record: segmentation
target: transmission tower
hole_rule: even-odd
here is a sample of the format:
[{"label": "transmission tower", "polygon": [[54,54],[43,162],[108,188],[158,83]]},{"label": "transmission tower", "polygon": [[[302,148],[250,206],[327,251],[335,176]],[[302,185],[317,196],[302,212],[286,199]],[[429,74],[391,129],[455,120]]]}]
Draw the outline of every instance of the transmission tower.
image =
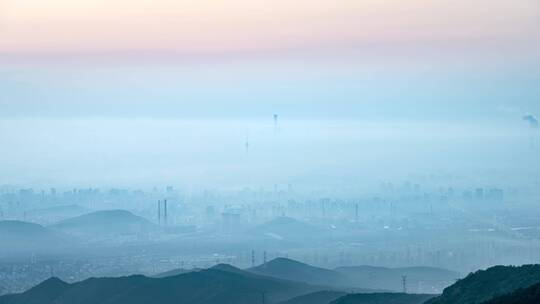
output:
[{"label": "transmission tower", "polygon": [[407,277],[406,275],[402,275],[402,283],[403,293],[407,293]]}]

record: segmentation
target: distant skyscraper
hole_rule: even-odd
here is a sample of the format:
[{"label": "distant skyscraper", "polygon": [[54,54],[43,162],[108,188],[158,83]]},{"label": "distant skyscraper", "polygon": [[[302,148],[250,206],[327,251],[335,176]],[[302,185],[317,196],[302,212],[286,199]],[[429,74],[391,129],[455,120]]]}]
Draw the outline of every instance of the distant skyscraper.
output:
[{"label": "distant skyscraper", "polygon": [[167,200],[164,200],[163,205],[164,203],[164,224],[167,225]]},{"label": "distant skyscraper", "polygon": [[274,132],[276,132],[278,127],[278,114],[274,114],[273,116],[274,128]]},{"label": "distant skyscraper", "polygon": [[161,224],[161,202],[162,201],[158,200],[157,205],[157,213],[158,221],[158,225]]},{"label": "distant skyscraper", "polygon": [[246,133],[246,137],[244,147],[245,145],[245,150],[246,154],[249,154],[249,134]]}]

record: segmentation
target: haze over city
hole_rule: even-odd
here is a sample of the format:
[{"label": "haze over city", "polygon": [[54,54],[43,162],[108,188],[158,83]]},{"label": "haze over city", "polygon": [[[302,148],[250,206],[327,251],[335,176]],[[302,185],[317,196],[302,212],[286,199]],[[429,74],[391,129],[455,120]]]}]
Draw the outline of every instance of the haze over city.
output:
[{"label": "haze over city", "polygon": [[540,302],[540,214],[538,206],[540,195],[540,2],[533,0],[457,0],[267,1],[223,0],[138,0],[132,1],[0,0],[0,303],[180,303],[441,304],[527,304]]}]

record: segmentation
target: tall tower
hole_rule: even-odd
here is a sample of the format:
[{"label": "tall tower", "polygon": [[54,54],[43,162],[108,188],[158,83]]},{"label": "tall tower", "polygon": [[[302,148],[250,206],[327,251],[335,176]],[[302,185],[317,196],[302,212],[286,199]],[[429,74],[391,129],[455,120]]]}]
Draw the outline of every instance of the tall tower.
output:
[{"label": "tall tower", "polygon": [[355,221],[358,222],[359,218],[359,213],[358,215],[359,207],[357,203],[355,206]]},{"label": "tall tower", "polygon": [[251,261],[252,267],[255,267],[255,252],[256,251],[252,250],[251,255]]},{"label": "tall tower", "polygon": [[274,132],[277,132],[278,126],[278,114],[274,114],[273,117],[274,128]]},{"label": "tall tower", "polygon": [[162,224],[161,223],[161,202],[162,201],[158,200],[157,205],[157,211],[158,221],[158,225]]},{"label": "tall tower", "polygon": [[246,138],[244,146],[245,146],[245,149],[246,155],[249,154],[249,135],[246,134]]},{"label": "tall tower", "polygon": [[167,200],[165,199],[163,203],[164,205],[164,224],[167,225]]}]

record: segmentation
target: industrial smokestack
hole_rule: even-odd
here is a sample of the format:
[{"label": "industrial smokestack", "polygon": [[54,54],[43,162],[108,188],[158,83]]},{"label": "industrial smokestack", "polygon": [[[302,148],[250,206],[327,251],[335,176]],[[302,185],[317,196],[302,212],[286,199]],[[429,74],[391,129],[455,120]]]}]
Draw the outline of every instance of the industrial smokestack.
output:
[{"label": "industrial smokestack", "polygon": [[167,225],[167,200],[164,200],[164,224]]},{"label": "industrial smokestack", "polygon": [[157,205],[157,209],[158,221],[158,225],[162,224],[161,223],[161,202],[162,201],[158,200]]}]

